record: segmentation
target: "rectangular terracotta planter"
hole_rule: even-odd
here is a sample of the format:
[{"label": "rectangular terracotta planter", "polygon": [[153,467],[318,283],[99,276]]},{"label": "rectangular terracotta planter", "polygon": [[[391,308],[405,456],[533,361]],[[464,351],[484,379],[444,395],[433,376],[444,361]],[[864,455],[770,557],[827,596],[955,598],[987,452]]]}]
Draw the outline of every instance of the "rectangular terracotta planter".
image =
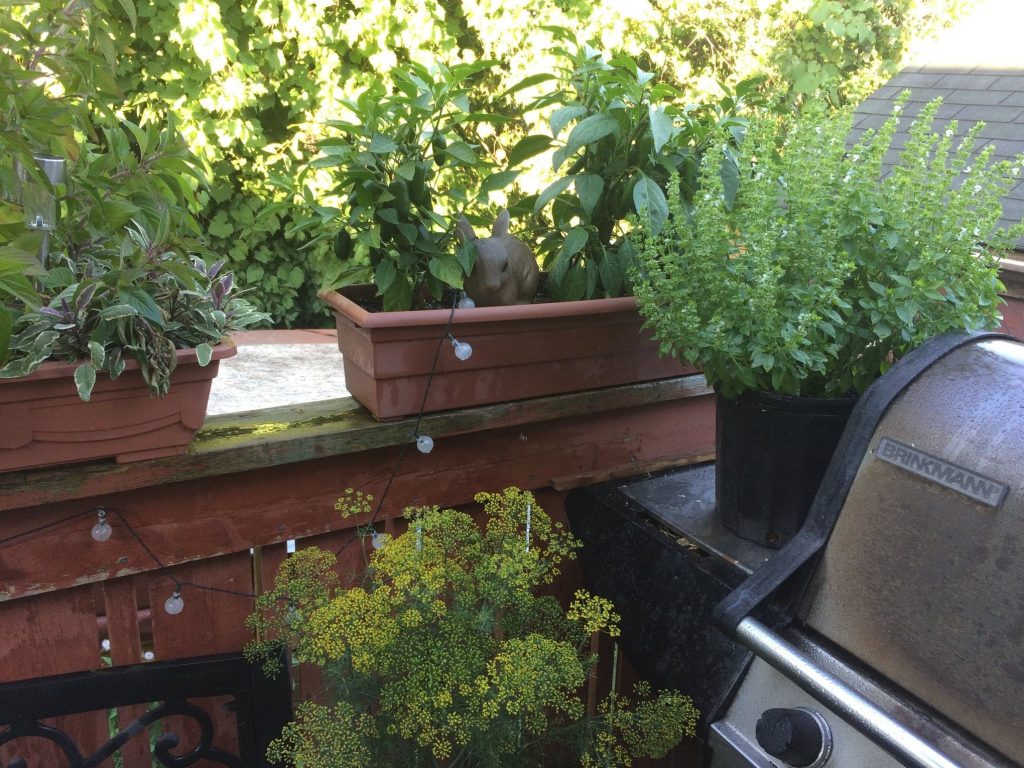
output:
[{"label": "rectangular terracotta planter", "polygon": [[178,360],[166,398],[152,397],[135,361],[128,361],[124,372],[114,381],[104,374],[99,375],[90,400],[86,403],[78,396],[73,376],[77,363],[48,362],[28,376],[0,381],[0,471],[10,471],[112,457],[122,463],[184,453],[204,419],[212,382],[217,373],[220,360],[234,355],[238,351],[232,342],[226,341],[214,347],[213,360],[205,367],[198,366],[194,349],[177,351]]},{"label": "rectangular terracotta planter", "polygon": [[450,340],[443,340],[452,310],[444,309],[370,313],[356,302],[372,300],[376,289],[371,285],[359,285],[319,294],[335,311],[339,349],[343,356],[346,386],[350,393],[379,420],[418,414],[436,354],[437,364],[425,406],[426,413],[673,377],[694,371],[676,360],[659,357],[657,345],[643,329],[633,297],[454,310],[451,335],[473,347],[473,354],[466,362],[456,359]]}]

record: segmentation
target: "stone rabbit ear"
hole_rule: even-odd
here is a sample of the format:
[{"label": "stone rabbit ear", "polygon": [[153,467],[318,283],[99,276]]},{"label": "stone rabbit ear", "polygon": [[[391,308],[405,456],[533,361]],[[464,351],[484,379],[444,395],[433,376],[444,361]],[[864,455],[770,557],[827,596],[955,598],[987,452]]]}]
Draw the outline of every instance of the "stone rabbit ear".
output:
[{"label": "stone rabbit ear", "polygon": [[471,225],[464,215],[460,215],[457,224],[456,234],[459,240],[463,243],[475,241],[477,238]]},{"label": "stone rabbit ear", "polygon": [[492,237],[502,237],[508,234],[510,222],[510,215],[508,209],[503,209],[498,215],[494,223],[492,230]]}]

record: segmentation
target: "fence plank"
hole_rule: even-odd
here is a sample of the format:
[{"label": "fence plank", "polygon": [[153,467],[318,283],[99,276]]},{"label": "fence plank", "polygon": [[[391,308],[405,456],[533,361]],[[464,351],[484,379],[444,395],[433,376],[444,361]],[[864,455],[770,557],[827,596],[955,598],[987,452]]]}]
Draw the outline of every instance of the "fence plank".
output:
[{"label": "fence plank", "polygon": [[173,568],[153,576],[149,581],[149,603],[152,607],[153,645],[156,660],[165,660],[240,651],[252,636],[243,623],[254,607],[252,598],[223,592],[202,590],[187,586],[182,591],[185,608],[179,615],[169,615],[164,609],[164,604],[175,588],[173,578],[231,592],[252,593],[252,562],[250,552],[246,551]]},{"label": "fence plank", "polygon": [[3,630],[0,634],[0,681],[7,682],[99,668],[101,662],[97,623],[97,613],[91,585],[37,596],[3,605],[0,615]]}]

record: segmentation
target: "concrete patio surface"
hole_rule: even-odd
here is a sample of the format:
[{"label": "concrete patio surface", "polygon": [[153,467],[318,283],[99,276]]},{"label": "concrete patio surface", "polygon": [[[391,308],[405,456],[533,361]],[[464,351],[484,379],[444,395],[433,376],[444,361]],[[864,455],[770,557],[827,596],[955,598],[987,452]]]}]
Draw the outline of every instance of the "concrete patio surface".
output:
[{"label": "concrete patio surface", "polygon": [[347,396],[341,357],[336,344],[334,329],[268,330],[231,334],[239,352],[233,357],[221,361],[218,375],[213,382],[206,415],[215,415],[338,398]]}]

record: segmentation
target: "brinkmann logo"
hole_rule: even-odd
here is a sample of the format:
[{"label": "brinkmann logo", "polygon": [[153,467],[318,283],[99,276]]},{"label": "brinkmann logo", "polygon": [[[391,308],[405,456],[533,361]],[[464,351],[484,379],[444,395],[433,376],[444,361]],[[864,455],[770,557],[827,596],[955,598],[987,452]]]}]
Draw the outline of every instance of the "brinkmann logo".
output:
[{"label": "brinkmann logo", "polygon": [[921,477],[932,481],[993,508],[1000,508],[1008,492],[1008,486],[977,473],[883,436],[879,442],[876,451],[877,457]]}]

